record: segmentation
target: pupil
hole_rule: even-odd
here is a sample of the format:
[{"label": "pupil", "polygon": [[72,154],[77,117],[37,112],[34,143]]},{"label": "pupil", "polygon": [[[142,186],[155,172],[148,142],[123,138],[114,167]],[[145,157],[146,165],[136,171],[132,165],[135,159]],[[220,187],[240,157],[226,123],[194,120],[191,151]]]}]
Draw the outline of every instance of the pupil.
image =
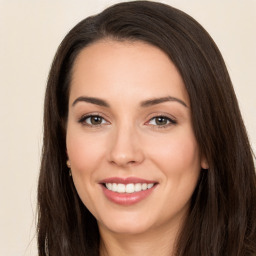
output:
[{"label": "pupil", "polygon": [[97,116],[92,117],[92,121],[91,119],[92,124],[95,124],[96,125],[101,123],[102,122],[102,118]]},{"label": "pupil", "polygon": [[158,117],[156,121],[156,122],[158,125],[162,125],[166,124],[166,120],[167,122],[166,118],[162,117]]}]

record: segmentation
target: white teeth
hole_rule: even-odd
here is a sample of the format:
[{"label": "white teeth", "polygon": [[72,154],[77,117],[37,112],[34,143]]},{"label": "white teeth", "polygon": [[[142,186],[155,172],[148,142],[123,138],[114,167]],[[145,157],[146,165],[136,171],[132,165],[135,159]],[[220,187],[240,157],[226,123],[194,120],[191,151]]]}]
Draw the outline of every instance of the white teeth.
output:
[{"label": "white teeth", "polygon": [[126,188],[125,184],[118,184],[117,187],[117,192],[120,193],[125,193]]},{"label": "white teeth", "polygon": [[147,185],[147,189],[148,189],[152,188],[154,184],[152,183]]},{"label": "white teeth", "polygon": [[141,185],[140,183],[136,183],[135,186],[135,191],[138,192],[142,190]]},{"label": "white teeth", "polygon": [[142,190],[146,190],[147,188],[147,183],[143,183],[142,186]]},{"label": "white teeth", "polygon": [[116,192],[118,188],[118,187],[116,183],[113,183],[112,186],[112,191]]},{"label": "white teeth", "polygon": [[152,188],[154,185],[154,183],[148,183],[150,184],[144,183],[137,183],[133,184],[133,183],[128,184],[114,183],[107,183],[105,184],[107,189],[113,191],[113,192],[122,193],[130,193],[139,192],[143,190],[146,190]]},{"label": "white teeth", "polygon": [[133,193],[134,191],[134,184],[127,184],[126,187],[126,193]]},{"label": "white teeth", "polygon": [[110,190],[112,190],[112,184],[110,183],[106,183],[106,187]]}]

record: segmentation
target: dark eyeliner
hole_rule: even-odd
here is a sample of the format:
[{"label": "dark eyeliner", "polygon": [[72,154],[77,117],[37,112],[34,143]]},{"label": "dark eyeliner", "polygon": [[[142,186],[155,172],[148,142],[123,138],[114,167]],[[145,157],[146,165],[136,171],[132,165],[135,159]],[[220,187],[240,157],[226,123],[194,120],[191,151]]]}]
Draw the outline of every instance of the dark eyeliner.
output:
[{"label": "dark eyeliner", "polygon": [[103,125],[101,124],[94,124],[96,125],[89,124],[85,122],[86,120],[86,119],[94,117],[98,117],[104,120],[106,119],[101,115],[96,113],[97,114],[88,114],[84,115],[80,118],[78,119],[78,123],[82,123],[80,124],[91,127],[97,127]]},{"label": "dark eyeliner", "polygon": [[157,124],[155,125],[148,124],[150,125],[155,129],[167,128],[168,127],[173,125],[177,125],[177,120],[175,120],[175,119],[165,115],[161,114],[154,116],[151,118],[150,119],[147,123],[148,123],[153,120],[159,118],[163,118],[167,120],[168,121],[170,122],[168,124],[158,125]]}]

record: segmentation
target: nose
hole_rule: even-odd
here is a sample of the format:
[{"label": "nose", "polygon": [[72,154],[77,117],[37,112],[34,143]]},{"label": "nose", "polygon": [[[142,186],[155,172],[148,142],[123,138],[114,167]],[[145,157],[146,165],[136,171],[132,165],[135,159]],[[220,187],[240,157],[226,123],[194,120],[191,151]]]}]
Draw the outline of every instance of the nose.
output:
[{"label": "nose", "polygon": [[118,129],[117,127],[115,131],[114,130],[110,139],[111,140],[109,150],[109,154],[108,158],[110,163],[123,168],[130,166],[137,165],[144,161],[144,156],[142,146],[139,139],[138,133],[134,127],[129,127],[125,126],[127,127],[121,127]]}]

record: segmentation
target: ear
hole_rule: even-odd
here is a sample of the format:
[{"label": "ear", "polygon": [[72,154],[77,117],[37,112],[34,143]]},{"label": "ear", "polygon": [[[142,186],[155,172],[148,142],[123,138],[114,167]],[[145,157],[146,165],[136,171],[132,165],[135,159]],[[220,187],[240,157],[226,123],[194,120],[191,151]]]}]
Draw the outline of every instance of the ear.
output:
[{"label": "ear", "polygon": [[208,169],[209,167],[208,161],[207,161],[206,157],[202,156],[201,161],[201,168],[204,169]]}]

